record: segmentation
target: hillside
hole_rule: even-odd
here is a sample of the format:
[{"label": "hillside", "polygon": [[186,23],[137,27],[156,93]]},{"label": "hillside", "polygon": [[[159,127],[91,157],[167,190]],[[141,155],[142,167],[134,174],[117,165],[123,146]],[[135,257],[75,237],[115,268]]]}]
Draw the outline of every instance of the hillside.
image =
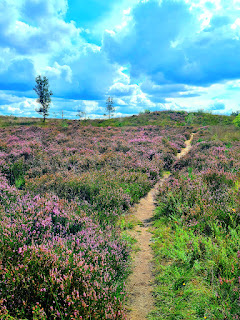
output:
[{"label": "hillside", "polygon": [[[218,125],[231,125],[234,118],[234,116],[218,115],[214,115],[210,113],[205,113],[201,111],[188,113],[184,111],[156,111],[154,112],[146,112],[138,115],[134,115],[129,117],[118,118],[114,118],[103,120],[70,120],[52,119],[48,119],[45,125],[66,126],[73,123],[77,123],[82,126],[86,126],[90,125],[98,127],[104,127],[111,126],[115,127],[134,126],[156,125],[159,126],[182,126],[191,125],[195,126]],[[25,118],[10,116],[0,116],[0,127],[3,127],[19,125],[24,125],[26,126],[31,125],[44,126],[41,118]]]}]

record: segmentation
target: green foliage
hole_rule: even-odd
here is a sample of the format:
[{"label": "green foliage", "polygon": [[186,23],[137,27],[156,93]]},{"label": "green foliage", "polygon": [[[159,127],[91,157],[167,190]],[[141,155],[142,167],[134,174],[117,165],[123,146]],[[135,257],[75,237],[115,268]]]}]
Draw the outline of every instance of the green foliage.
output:
[{"label": "green foliage", "polygon": [[193,124],[194,120],[194,115],[192,113],[188,114],[188,116],[186,118],[186,123],[189,124]]},{"label": "green foliage", "polygon": [[239,115],[240,113],[240,111],[234,111],[236,112],[232,112],[231,115],[231,116],[235,116],[235,117]]},{"label": "green foliage", "polygon": [[[219,274],[226,273],[232,278],[237,277],[238,270],[233,270],[233,265],[236,265],[237,255],[235,249],[238,243],[239,234],[232,229],[227,238],[224,230],[217,223],[215,224],[216,234],[214,239],[199,234],[189,228],[181,226],[178,220],[174,220],[170,221],[166,218],[161,218],[156,223],[155,239],[153,247],[156,255],[155,259],[155,263],[157,274],[157,286],[155,290],[155,295],[157,304],[159,311],[152,312],[150,319],[158,320],[161,313],[161,319],[224,319],[226,314],[228,315],[227,319],[233,319],[231,315],[232,314],[238,314],[238,302],[234,293],[235,284],[230,282],[219,281]],[[227,307],[224,313],[224,306],[231,306],[231,313],[230,313]]]},{"label": "green foliage", "polygon": [[11,185],[14,185],[14,183],[16,187],[20,189],[25,185],[25,181],[24,176],[27,169],[26,163],[25,162],[23,158],[21,158],[9,165],[4,167],[2,171],[3,171]]},{"label": "green foliage", "polygon": [[25,180],[24,177],[20,177],[15,180],[15,184],[16,188],[21,189],[23,188],[25,184]]},{"label": "green foliage", "polygon": [[233,123],[236,127],[240,127],[240,114],[238,114],[233,121]]},{"label": "green foliage", "polygon": [[[226,127],[225,126],[224,130],[222,125],[215,125],[208,128],[207,132],[209,132],[210,136],[209,135],[207,139],[204,140],[209,140],[209,139],[217,141],[221,141],[225,143],[226,146],[230,143],[237,141],[240,141],[240,131],[237,127],[233,125]],[[201,138],[203,142],[203,140],[201,137],[200,140]]]},{"label": "green foliage", "polygon": [[122,217],[122,218],[119,223],[120,223],[120,227],[122,231],[125,230],[129,229],[133,229],[134,225],[135,224],[131,221],[129,221],[124,217]]},{"label": "green foliage", "polygon": [[41,75],[40,75],[35,78],[36,83],[35,87],[33,89],[36,93],[38,96],[37,102],[41,105],[38,110],[35,110],[40,114],[42,114],[43,118],[44,123],[46,118],[49,115],[48,110],[49,110],[49,106],[51,103],[51,95],[53,94],[52,91],[49,90],[49,86],[48,79],[44,76],[42,79]]},{"label": "green foliage", "polygon": [[149,185],[146,181],[145,184],[140,185],[139,183],[133,182],[130,184],[124,184],[126,183],[121,184],[121,186],[126,193],[130,195],[131,199],[131,204],[132,204],[139,201],[140,198],[144,196],[149,189],[150,186]]},{"label": "green foliage", "polygon": [[63,120],[61,124],[61,125],[63,128],[67,128],[68,127],[68,123],[67,120]]}]

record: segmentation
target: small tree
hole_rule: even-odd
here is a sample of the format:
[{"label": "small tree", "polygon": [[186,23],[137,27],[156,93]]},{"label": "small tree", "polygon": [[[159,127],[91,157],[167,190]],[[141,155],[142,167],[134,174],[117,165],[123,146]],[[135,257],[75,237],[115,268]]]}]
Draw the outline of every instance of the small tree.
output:
[{"label": "small tree", "polygon": [[76,116],[79,117],[79,120],[84,117],[86,121],[86,112],[85,111],[81,111],[80,108],[78,111],[77,109],[77,113]]},{"label": "small tree", "polygon": [[32,89],[37,93],[38,97],[37,102],[42,105],[35,111],[43,115],[43,122],[45,122],[46,117],[49,115],[48,110],[49,110],[49,106],[51,103],[51,95],[53,95],[52,91],[49,90],[49,85],[48,80],[44,75],[43,79],[40,75],[35,78],[36,83],[35,87]]},{"label": "small tree", "polygon": [[235,116],[235,117],[239,115],[240,113],[240,111],[234,111],[236,112],[232,112],[231,115],[231,116]]},{"label": "small tree", "polygon": [[113,112],[115,111],[113,98],[112,98],[109,96],[106,101],[106,109],[108,113],[109,117],[110,120],[111,114],[115,113]]}]

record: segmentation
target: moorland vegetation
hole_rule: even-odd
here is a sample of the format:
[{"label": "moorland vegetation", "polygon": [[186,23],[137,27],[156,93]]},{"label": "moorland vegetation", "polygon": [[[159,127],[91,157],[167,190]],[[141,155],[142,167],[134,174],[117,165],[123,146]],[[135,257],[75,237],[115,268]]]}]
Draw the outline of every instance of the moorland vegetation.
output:
[{"label": "moorland vegetation", "polygon": [[[240,272],[239,229],[240,206],[239,197],[239,172],[240,130],[232,125],[234,116],[219,116],[198,112],[188,114],[184,112],[147,112],[138,116],[117,119],[76,121],[49,119],[44,123],[40,120],[9,117],[0,117],[0,303],[0,319],[126,319],[125,303],[126,299],[125,282],[130,269],[130,254],[133,240],[122,230],[132,226],[124,222],[129,208],[148,192],[166,171],[171,171],[172,175],[159,190],[155,220],[154,242],[156,287],[155,294],[157,310],[151,314],[152,319],[239,319]],[[179,161],[176,156],[192,132],[196,132],[191,152]]]}]

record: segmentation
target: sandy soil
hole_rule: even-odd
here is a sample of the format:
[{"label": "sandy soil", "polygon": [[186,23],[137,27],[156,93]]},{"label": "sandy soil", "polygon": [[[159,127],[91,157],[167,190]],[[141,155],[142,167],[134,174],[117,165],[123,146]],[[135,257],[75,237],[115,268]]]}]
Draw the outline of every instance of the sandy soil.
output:
[{"label": "sandy soil", "polygon": [[[129,308],[128,320],[143,320],[147,319],[147,315],[154,307],[154,301],[152,293],[153,276],[151,271],[152,267],[153,252],[150,245],[152,236],[151,233],[152,220],[155,207],[154,202],[155,195],[160,185],[168,178],[170,174],[166,174],[155,186],[133,209],[133,213],[141,225],[139,225],[129,232],[138,242],[139,251],[135,254],[133,264],[133,271],[128,280],[127,288],[129,295],[128,310]],[[183,148],[181,152],[176,156],[179,159],[188,153],[191,147],[191,142],[193,138],[193,133],[190,139],[185,142],[186,148]]]}]

